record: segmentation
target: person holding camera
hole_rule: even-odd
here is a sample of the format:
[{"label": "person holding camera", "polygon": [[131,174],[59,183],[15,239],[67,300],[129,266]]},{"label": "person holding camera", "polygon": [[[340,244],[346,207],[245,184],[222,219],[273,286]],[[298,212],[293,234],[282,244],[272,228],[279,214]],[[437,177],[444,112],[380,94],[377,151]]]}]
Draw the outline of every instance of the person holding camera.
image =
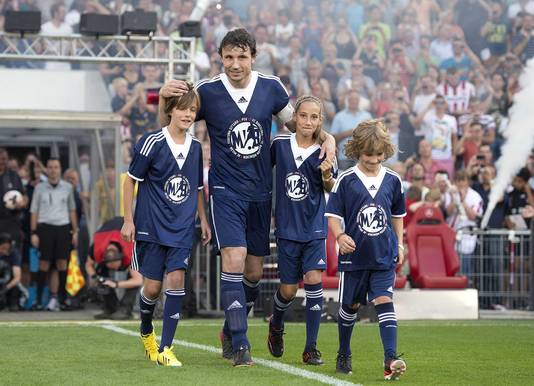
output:
[{"label": "person holding camera", "polygon": [[95,315],[95,319],[127,320],[132,318],[132,311],[137,293],[142,285],[142,277],[140,273],[131,269],[130,265],[131,257],[123,253],[123,248],[120,242],[116,241],[110,241],[103,252],[93,246],[93,251],[87,260],[85,267],[90,278],[89,284],[91,288],[96,289],[97,296],[103,300],[102,308],[103,312]]},{"label": "person holding camera", "polygon": [[13,247],[13,242],[11,236],[7,233],[0,233],[0,311],[7,306],[10,311],[18,311],[18,302],[20,295],[20,291],[18,286],[21,278],[21,257],[17,248]]}]

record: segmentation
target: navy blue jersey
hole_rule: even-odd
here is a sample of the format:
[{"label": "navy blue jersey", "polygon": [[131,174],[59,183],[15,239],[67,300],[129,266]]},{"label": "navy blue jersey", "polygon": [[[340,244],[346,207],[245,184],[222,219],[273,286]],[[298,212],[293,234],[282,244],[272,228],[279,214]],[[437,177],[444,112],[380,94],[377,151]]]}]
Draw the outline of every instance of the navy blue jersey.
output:
[{"label": "navy blue jersey", "polygon": [[202,150],[200,142],[187,133],[184,145],[176,145],[165,127],[158,131],[145,134],[135,146],[133,158],[127,175],[139,182],[139,187],[134,218],[134,222],[136,229],[135,239],[172,247],[192,248],[198,198],[197,191],[202,189],[203,179]]},{"label": "navy blue jersey", "polygon": [[196,86],[202,102],[197,116],[197,120],[205,119],[210,137],[211,151],[211,167],[209,173],[210,194],[223,194],[228,191],[234,193],[238,198],[249,201],[265,201],[271,199],[272,181],[272,172],[270,150],[270,136],[273,116],[290,107],[288,93],[278,78],[253,71],[249,85],[243,89],[237,89],[232,86],[225,74],[221,74],[210,80],[202,81]]},{"label": "navy blue jersey", "polygon": [[338,256],[338,271],[344,271],[365,270],[369,269],[384,270],[393,268],[398,254],[398,241],[391,224],[391,217],[402,217],[406,215],[404,196],[401,178],[391,170],[382,166],[376,177],[367,177],[356,165],[342,173],[337,180],[330,195],[325,215],[341,219],[345,221],[345,232],[355,241],[356,249],[353,253]]},{"label": "navy blue jersey", "polygon": [[[273,163],[276,167],[275,185],[276,189],[275,220],[275,235],[279,238],[302,242],[326,238],[328,226],[327,220],[324,216],[326,203],[321,173],[319,166],[324,159],[319,159],[320,146],[316,144],[304,149],[299,147],[294,134],[276,136],[271,146],[271,155]],[[334,178],[338,170],[333,170]]]}]

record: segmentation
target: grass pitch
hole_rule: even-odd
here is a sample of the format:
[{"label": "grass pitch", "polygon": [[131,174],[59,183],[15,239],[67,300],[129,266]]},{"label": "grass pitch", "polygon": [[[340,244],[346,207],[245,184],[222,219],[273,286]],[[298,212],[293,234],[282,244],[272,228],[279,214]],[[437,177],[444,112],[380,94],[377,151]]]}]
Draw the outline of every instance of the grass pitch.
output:
[{"label": "grass pitch", "polygon": [[[249,368],[234,368],[217,353],[175,345],[177,356],[185,366],[181,368],[169,368],[157,367],[144,358],[139,338],[104,329],[97,323],[36,323],[0,323],[0,384],[5,385],[244,385],[310,385],[323,383],[260,365]],[[400,321],[399,326],[399,349],[407,363],[407,372],[399,382],[409,385],[523,385],[532,384],[532,366],[534,362],[534,321],[440,321],[414,322]],[[325,365],[317,368],[302,365],[301,357],[305,336],[305,324],[286,323],[286,352],[281,360],[271,357],[266,347],[267,324],[258,319],[251,319],[249,330],[254,357],[287,364],[293,369],[302,369],[323,374],[341,381],[367,385],[382,385],[382,350],[377,324],[356,324],[352,341],[354,375],[350,376],[336,375],[335,370],[335,359],[337,347],[337,324],[322,324],[319,336],[318,348],[323,354]],[[179,323],[176,339],[219,348],[218,335],[221,322],[212,320],[186,320]],[[120,328],[137,331],[138,322],[119,324]],[[156,324],[156,332],[161,333],[161,324]]]}]

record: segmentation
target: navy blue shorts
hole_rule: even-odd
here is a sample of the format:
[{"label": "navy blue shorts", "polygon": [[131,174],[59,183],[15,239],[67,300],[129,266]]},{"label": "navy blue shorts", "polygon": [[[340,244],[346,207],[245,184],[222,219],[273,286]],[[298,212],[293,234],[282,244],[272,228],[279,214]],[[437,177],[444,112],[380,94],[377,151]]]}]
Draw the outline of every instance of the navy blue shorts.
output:
[{"label": "navy blue shorts", "polygon": [[269,239],[269,234],[271,218],[271,201],[254,202],[237,199],[233,197],[218,195],[210,195],[211,220],[213,233],[219,249],[227,247],[243,247],[247,248],[247,254],[258,256],[265,256],[270,254]]},{"label": "navy blue shorts", "polygon": [[364,305],[380,296],[384,296],[393,297],[393,290],[395,282],[395,269],[390,270],[369,270],[345,271],[340,273],[339,298],[339,302],[346,305],[351,306],[358,303]]},{"label": "navy blue shorts", "polygon": [[301,280],[306,272],[314,270],[326,270],[326,243],[325,239],[319,239],[306,242],[300,242],[279,238],[277,241],[278,269],[281,283],[286,284],[296,284]]},{"label": "navy blue shorts", "polygon": [[155,243],[143,241],[136,241],[134,247],[131,265],[132,269],[140,272],[143,277],[154,280],[162,281],[165,273],[169,273],[181,269],[186,270],[188,266],[191,249],[187,248],[171,247],[162,245]]}]

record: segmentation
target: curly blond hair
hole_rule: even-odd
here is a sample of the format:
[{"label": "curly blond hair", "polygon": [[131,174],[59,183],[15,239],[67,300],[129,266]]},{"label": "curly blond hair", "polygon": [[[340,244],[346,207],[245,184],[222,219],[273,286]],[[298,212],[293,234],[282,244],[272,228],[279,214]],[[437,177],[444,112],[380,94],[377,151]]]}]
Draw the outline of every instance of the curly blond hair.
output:
[{"label": "curly blond hair", "polygon": [[[296,102],[294,111],[296,115],[297,114],[302,104],[306,102],[310,102],[315,103],[319,106],[320,114],[322,120],[324,119],[323,114],[323,104],[321,100],[313,95],[306,94],[299,97]],[[313,139],[317,139],[322,129],[322,124],[319,124],[316,130],[313,135]]]},{"label": "curly blond hair", "polygon": [[393,156],[396,150],[395,146],[392,142],[388,132],[389,131],[381,119],[374,119],[361,122],[353,131],[352,137],[345,145],[344,152],[348,159],[358,160],[362,154],[376,154],[383,153],[386,159],[387,159]]}]

